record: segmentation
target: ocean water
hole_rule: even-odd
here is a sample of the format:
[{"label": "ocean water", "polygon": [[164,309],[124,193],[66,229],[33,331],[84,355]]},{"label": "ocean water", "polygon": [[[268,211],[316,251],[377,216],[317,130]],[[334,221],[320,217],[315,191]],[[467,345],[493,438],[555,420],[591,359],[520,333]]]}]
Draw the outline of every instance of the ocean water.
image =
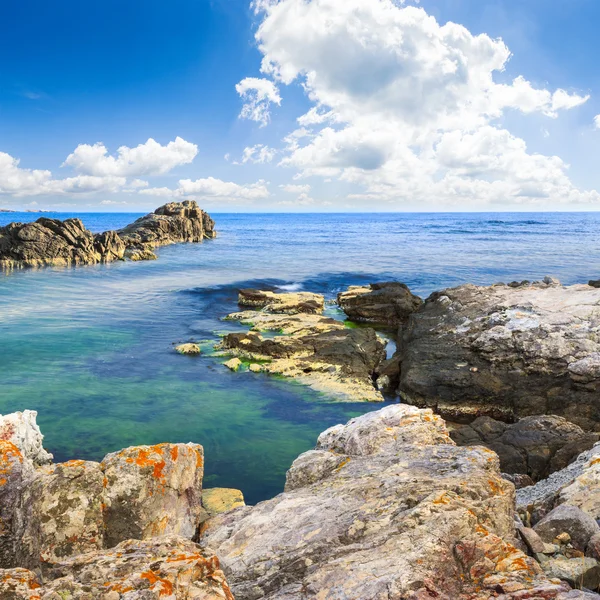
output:
[{"label": "ocean water", "polygon": [[[199,244],[185,244],[159,249],[159,261],[62,269],[24,270],[0,276],[0,413],[36,409],[47,447],[59,461],[77,458],[99,460],[107,453],[131,445],[174,441],[202,443],[206,451],[206,486],[240,487],[251,504],[281,492],[287,468],[298,454],[313,447],[321,430],[382,405],[338,403],[291,381],[259,374],[229,372],[214,355],[192,358],[175,354],[172,344],[195,339],[209,349],[221,333],[241,327],[220,318],[236,309],[237,289],[251,286],[316,291],[331,298],[348,285],[395,279],[406,282],[415,293],[425,296],[437,289],[469,282],[481,284],[556,276],[568,284],[600,278],[600,213],[475,214],[227,214],[215,215],[219,238]],[[92,231],[120,228],[140,216],[125,214],[77,214]],[[0,214],[0,224],[38,219],[39,214]]]}]

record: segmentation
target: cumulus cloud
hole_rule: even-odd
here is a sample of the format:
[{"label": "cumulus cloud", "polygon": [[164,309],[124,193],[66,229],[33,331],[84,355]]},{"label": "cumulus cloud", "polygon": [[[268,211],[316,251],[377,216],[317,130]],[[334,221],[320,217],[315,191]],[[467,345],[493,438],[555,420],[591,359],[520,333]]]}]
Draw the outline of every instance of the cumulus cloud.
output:
[{"label": "cumulus cloud", "polygon": [[258,0],[253,4],[261,19],[255,36],[262,55],[261,73],[278,86],[300,82],[312,106],[307,113],[298,117],[299,128],[287,135],[280,165],[295,168],[301,176],[318,175],[356,184],[355,198],[396,202],[411,201],[456,203],[597,202],[600,198],[596,192],[580,192],[567,177],[567,166],[560,158],[529,153],[525,142],[502,127],[501,119],[508,110],[557,118],[561,111],[576,109],[589,99],[588,95],[563,89],[551,90],[536,86],[520,75],[507,84],[495,81],[510,60],[510,51],[501,39],[494,39],[485,34],[474,35],[464,27],[454,23],[440,24],[422,8],[387,0]]},{"label": "cumulus cloud", "polygon": [[177,188],[173,189],[165,187],[144,189],[139,192],[140,194],[176,198],[213,201],[226,201],[249,202],[268,198],[270,194],[266,182],[262,180],[252,184],[242,185],[231,182],[226,182],[209,176],[209,178],[194,180],[187,179],[180,180]]},{"label": "cumulus cloud", "polygon": [[244,79],[236,85],[236,91],[245,102],[239,117],[259,122],[261,126],[266,126],[270,120],[270,110],[271,104],[281,105],[281,98],[277,87],[270,79],[249,77]]},{"label": "cumulus cloud", "polygon": [[86,175],[105,176],[121,176],[130,177],[166,174],[174,168],[178,166],[191,163],[198,153],[198,146],[178,137],[164,146],[151,138],[145,143],[133,148],[122,146],[117,151],[117,156],[111,156],[103,143],[97,143],[93,145],[81,144],[68,156],[63,165],[73,167],[76,171]]},{"label": "cumulus cloud", "polygon": [[594,118],[594,122],[595,128],[600,129],[600,115],[596,115]]},{"label": "cumulus cloud", "polygon": [[51,171],[21,168],[19,160],[6,153],[0,152],[0,193],[17,197],[47,195],[70,195],[100,193],[135,192],[149,186],[148,182],[135,176],[140,175],[163,175],[179,165],[190,163],[198,153],[197,146],[178,137],[164,146],[152,139],[134,148],[122,147],[118,149],[116,157],[109,155],[105,146],[100,143],[93,145],[81,144],[67,158],[62,166],[71,167],[78,174],[64,178],[54,178]]}]

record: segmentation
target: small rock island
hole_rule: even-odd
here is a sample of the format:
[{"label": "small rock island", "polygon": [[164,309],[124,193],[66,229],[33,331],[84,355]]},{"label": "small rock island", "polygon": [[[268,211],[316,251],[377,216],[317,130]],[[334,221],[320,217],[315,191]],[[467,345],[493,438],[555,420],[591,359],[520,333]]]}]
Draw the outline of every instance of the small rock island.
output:
[{"label": "small rock island", "polygon": [[201,210],[195,201],[186,201],[179,203],[169,203],[120,230],[94,234],[86,228],[80,219],[71,218],[64,221],[43,217],[32,223],[12,223],[0,229],[0,270],[29,267],[91,265],[122,260],[151,260],[157,258],[154,249],[161,246],[187,242],[196,243],[216,237],[215,224],[208,214]]}]

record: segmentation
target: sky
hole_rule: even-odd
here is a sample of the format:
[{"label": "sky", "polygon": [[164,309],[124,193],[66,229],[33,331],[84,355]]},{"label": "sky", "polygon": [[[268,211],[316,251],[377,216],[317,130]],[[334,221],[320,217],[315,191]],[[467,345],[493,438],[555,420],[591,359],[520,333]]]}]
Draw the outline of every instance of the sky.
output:
[{"label": "sky", "polygon": [[212,212],[485,211],[591,211],[600,208],[600,73],[596,65],[600,44],[596,31],[600,13],[598,0],[320,0],[105,0],[101,2],[21,0],[0,5],[0,208],[76,212],[145,212],[169,201],[194,200]]}]

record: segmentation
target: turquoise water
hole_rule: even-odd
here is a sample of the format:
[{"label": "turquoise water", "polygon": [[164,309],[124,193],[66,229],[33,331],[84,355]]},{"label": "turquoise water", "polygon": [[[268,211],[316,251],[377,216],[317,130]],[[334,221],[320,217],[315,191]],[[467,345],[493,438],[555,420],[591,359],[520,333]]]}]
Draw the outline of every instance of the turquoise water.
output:
[{"label": "turquoise water", "polygon": [[[206,485],[241,488],[251,503],[272,496],[282,490],[286,470],[297,455],[313,446],[321,430],[379,406],[335,403],[305,387],[280,379],[248,373],[231,373],[214,357],[189,358],[175,354],[172,344],[193,339],[210,345],[218,339],[216,333],[240,327],[219,319],[235,309],[239,287],[267,286],[316,291],[332,297],[347,285],[387,279],[401,279],[422,295],[450,285],[541,278],[548,274],[558,276],[567,284],[600,277],[600,214],[550,214],[214,215],[220,237],[202,244],[161,248],[158,261],[62,269],[19,271],[0,277],[0,414],[28,408],[37,410],[46,445],[58,460],[77,458],[99,460],[107,453],[129,445],[176,441],[202,443],[206,454]],[[79,214],[93,231],[122,227],[139,216],[118,214]],[[0,214],[0,224],[39,218],[34,214]]]}]

